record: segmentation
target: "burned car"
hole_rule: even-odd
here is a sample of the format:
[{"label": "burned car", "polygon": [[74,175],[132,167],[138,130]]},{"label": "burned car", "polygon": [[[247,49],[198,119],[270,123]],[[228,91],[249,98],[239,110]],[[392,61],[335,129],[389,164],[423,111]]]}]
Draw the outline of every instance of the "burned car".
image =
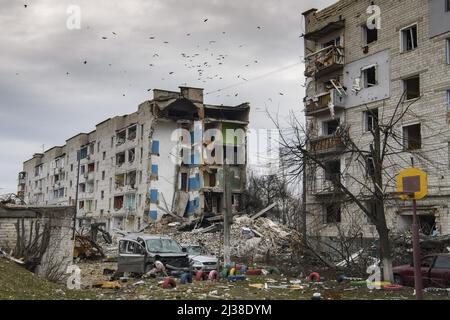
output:
[{"label": "burned car", "polygon": [[130,234],[119,241],[118,273],[126,272],[140,275],[145,274],[154,268],[157,261],[160,261],[164,266],[168,274],[177,275],[190,270],[189,258],[184,249],[174,240],[166,236],[135,234]]},{"label": "burned car", "polygon": [[203,271],[208,272],[214,270],[218,270],[219,264],[218,258],[212,255],[208,252],[204,246],[200,245],[188,245],[182,244],[182,246],[186,251],[189,256],[190,262],[194,271]]}]

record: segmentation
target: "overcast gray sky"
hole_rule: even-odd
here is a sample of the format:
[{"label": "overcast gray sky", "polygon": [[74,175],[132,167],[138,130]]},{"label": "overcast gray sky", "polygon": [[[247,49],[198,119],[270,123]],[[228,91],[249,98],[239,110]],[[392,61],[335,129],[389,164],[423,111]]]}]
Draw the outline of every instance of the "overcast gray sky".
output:
[{"label": "overcast gray sky", "polygon": [[[0,0],[0,194],[17,191],[17,173],[21,171],[22,163],[36,153],[55,145],[63,145],[66,139],[80,132],[91,132],[96,124],[110,117],[136,111],[138,105],[152,96],[148,89],[158,88],[176,90],[180,84],[205,88],[207,103],[234,105],[249,101],[252,107],[250,127],[255,128],[269,128],[274,127],[263,110],[287,116],[290,110],[302,111],[303,88],[302,41],[303,26],[302,12],[312,7],[323,8],[335,0],[142,0]],[[69,30],[66,25],[69,15],[66,11],[70,5],[78,5],[81,10],[81,30]]]}]

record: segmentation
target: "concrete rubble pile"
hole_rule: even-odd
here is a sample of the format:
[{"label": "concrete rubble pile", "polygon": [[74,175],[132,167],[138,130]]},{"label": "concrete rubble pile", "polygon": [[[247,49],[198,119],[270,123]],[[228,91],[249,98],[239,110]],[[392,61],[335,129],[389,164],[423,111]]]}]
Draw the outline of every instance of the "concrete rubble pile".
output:
[{"label": "concrete rubble pile", "polygon": [[[393,248],[394,264],[407,264],[411,263],[412,259],[412,236],[410,232],[396,234],[391,236],[391,239]],[[420,235],[420,244],[422,257],[429,254],[442,253],[446,253],[450,252],[450,235],[432,236]]]},{"label": "concrete rubble pile", "polygon": [[[231,228],[231,254],[234,258],[247,260],[253,262],[268,262],[268,260],[281,261],[285,261],[290,260],[293,254],[300,252],[302,245],[302,239],[299,233],[269,219],[263,217],[253,220],[248,215],[234,216]],[[197,244],[202,244],[216,255],[221,256],[223,243],[223,230],[212,232],[202,232],[201,229],[188,232],[173,231],[168,234],[180,243]]]}]

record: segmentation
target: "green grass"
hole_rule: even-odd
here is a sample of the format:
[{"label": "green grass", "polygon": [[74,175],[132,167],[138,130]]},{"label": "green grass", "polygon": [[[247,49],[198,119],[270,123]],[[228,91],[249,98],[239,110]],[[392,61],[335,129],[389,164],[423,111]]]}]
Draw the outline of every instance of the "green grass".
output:
[{"label": "green grass", "polygon": [[86,290],[79,291],[69,290],[63,285],[56,284],[39,277],[20,266],[6,259],[0,258],[0,300],[70,300],[91,299],[95,299],[96,295],[92,291]]}]

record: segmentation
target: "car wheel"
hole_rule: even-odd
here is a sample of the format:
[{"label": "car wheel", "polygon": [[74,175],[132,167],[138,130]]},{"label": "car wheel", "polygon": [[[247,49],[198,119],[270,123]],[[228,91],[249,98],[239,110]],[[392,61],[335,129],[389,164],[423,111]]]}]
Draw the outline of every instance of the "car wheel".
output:
[{"label": "car wheel", "polygon": [[396,274],[394,276],[394,283],[397,285],[404,285],[403,279],[400,275]]}]

